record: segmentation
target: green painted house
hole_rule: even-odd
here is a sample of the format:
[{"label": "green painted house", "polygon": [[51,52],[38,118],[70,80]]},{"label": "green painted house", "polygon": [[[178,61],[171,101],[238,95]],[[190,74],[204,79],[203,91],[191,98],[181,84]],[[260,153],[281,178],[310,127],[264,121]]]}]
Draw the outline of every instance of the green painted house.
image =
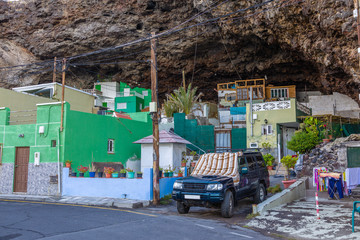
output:
[{"label": "green painted house", "polygon": [[148,108],[151,101],[151,90],[143,88],[140,88],[136,87],[131,89],[128,85],[122,82],[120,82],[120,91],[116,98],[115,99],[115,111],[117,112],[121,112],[132,113],[137,112],[146,111],[146,108]]},{"label": "green painted house", "polygon": [[0,108],[0,194],[23,193],[34,195],[56,195],[61,194],[61,169],[65,160],[71,160],[74,171],[80,165],[88,166],[93,162],[121,162],[125,166],[128,159],[135,154],[140,157],[141,152],[140,145],[131,143],[152,133],[152,123],[148,113],[132,113],[125,119],[98,115],[71,110],[68,103],[64,104],[63,132],[61,129],[61,103],[45,103],[37,105],[36,124],[9,125],[10,108]]}]

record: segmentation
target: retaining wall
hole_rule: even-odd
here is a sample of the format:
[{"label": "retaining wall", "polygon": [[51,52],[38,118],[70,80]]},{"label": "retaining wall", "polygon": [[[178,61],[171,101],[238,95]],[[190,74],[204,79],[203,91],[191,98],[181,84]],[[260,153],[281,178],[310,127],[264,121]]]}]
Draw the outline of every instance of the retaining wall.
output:
[{"label": "retaining wall", "polygon": [[270,210],[281,205],[289,203],[299,199],[307,197],[306,196],[306,183],[307,177],[305,177],[298,180],[287,189],[285,189],[281,192],[269,198],[263,202],[257,205],[257,211],[258,213],[262,213],[268,210]]}]

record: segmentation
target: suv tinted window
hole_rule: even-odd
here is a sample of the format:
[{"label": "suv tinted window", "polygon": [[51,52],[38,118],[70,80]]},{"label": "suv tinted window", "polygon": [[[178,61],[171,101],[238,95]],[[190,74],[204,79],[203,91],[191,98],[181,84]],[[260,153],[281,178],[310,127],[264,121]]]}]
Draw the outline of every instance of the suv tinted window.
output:
[{"label": "suv tinted window", "polygon": [[249,171],[252,171],[256,169],[256,164],[253,157],[251,156],[246,156],[246,158],[248,165]]},{"label": "suv tinted window", "polygon": [[265,167],[265,162],[261,156],[259,155],[257,156],[256,157],[258,166],[261,167]]},{"label": "suv tinted window", "polygon": [[244,156],[243,156],[239,158],[239,170],[240,172],[243,167],[247,167],[247,164]]}]

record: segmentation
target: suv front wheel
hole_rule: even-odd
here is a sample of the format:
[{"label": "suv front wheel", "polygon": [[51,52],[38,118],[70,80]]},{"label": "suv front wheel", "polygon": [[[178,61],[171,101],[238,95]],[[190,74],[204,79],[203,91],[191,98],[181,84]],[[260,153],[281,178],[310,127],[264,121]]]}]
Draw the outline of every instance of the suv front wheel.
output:
[{"label": "suv front wheel", "polygon": [[223,201],[221,205],[221,215],[226,218],[231,218],[233,216],[234,206],[234,199],[232,191],[228,190],[227,190],[225,194],[225,196]]},{"label": "suv front wheel", "polygon": [[257,204],[263,202],[265,200],[266,196],[266,192],[264,184],[260,183],[253,198],[255,203]]},{"label": "suv front wheel", "polygon": [[177,201],[177,207],[178,213],[183,214],[187,214],[189,211],[190,207],[186,206],[183,202],[179,201]]}]

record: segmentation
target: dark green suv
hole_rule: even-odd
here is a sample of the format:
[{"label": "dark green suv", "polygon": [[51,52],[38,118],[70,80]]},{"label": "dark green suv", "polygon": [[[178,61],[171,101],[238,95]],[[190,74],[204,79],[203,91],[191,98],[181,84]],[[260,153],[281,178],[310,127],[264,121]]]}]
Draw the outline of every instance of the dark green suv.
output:
[{"label": "dark green suv", "polygon": [[267,168],[261,153],[252,151],[245,151],[237,158],[238,172],[239,170],[240,180],[238,184],[234,184],[234,181],[232,177],[216,175],[202,175],[190,176],[179,179],[174,183],[173,187],[172,198],[177,201],[177,209],[180,214],[184,214],[188,213],[191,206],[216,207],[221,208],[221,215],[228,218],[233,216],[234,205],[236,204],[237,200],[248,197],[253,197],[255,203],[259,203],[265,200],[267,193],[266,189],[269,187],[269,176]]}]

